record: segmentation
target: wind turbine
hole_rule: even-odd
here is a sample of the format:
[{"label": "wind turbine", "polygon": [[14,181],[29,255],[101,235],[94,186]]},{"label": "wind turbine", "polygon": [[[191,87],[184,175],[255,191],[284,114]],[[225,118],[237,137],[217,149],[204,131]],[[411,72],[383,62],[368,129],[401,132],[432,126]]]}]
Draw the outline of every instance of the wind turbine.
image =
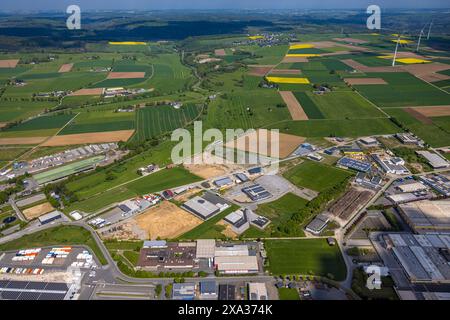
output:
[{"label": "wind turbine", "polygon": [[433,25],[433,20],[431,20],[427,36],[427,40],[429,40],[431,31],[432,23]]},{"label": "wind turbine", "polygon": [[392,63],[392,67],[396,66],[395,65],[397,54],[398,48],[400,41],[401,37],[401,33],[400,35],[399,33],[396,45],[393,59]]},{"label": "wind turbine", "polygon": [[417,52],[419,52],[420,43],[421,41],[422,35],[424,35],[424,31],[425,25],[420,32],[420,33],[417,46],[416,51]]}]

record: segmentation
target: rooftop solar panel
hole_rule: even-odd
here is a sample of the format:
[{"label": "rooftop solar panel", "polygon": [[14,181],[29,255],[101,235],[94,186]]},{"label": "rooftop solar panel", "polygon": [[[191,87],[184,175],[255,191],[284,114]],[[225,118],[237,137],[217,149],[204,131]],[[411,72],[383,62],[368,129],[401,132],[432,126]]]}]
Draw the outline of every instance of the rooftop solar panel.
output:
[{"label": "rooftop solar panel", "polygon": [[63,300],[65,296],[65,294],[53,293],[41,293],[39,299],[40,300]]},{"label": "rooftop solar panel", "polygon": [[45,286],[45,290],[60,291],[67,291],[68,289],[68,288],[67,284],[63,283],[48,283],[46,287]]},{"label": "rooftop solar panel", "polygon": [[0,292],[0,297],[1,299],[10,300],[15,300],[19,297],[20,293],[21,292],[13,292],[8,291],[4,292]]},{"label": "rooftop solar panel", "polygon": [[46,282],[29,282],[27,286],[26,285],[26,289],[36,290],[40,290],[44,289],[47,284]]},{"label": "rooftop solar panel", "polygon": [[10,281],[8,280],[0,280],[0,288],[6,288],[8,284]]},{"label": "rooftop solar panel", "polygon": [[12,289],[25,289],[28,283],[27,281],[10,281],[7,287],[7,288]]},{"label": "rooftop solar panel", "polygon": [[18,300],[38,300],[40,295],[40,293],[38,292],[21,292],[20,297],[19,295]]}]

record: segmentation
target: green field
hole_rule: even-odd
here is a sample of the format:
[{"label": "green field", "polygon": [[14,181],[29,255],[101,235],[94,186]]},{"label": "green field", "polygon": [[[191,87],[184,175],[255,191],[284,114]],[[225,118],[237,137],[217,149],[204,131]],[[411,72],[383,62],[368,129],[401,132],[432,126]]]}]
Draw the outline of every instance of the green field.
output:
[{"label": "green field", "polygon": [[[244,236],[250,238],[258,238],[276,236],[283,232],[277,228],[289,220],[293,214],[306,205],[307,201],[291,193],[288,193],[275,201],[262,204],[258,206],[256,213],[270,219],[271,221],[270,225],[263,231],[253,227],[244,233]],[[296,233],[289,236],[304,236],[303,230],[299,227]]]},{"label": "green field", "polygon": [[296,288],[278,288],[279,300],[300,300],[299,294]]},{"label": "green field", "polygon": [[69,121],[74,117],[74,114],[60,114],[58,115],[48,116],[44,116],[38,117],[20,124],[4,131],[5,132],[28,131],[42,130],[51,129],[57,129],[62,127]]},{"label": "green field", "polygon": [[102,132],[124,130],[130,130],[134,129],[135,121],[135,117],[134,112],[130,113],[122,113],[109,110],[104,111],[99,109],[86,112],[82,112],[67,126],[58,135],[77,134],[83,133]]},{"label": "green field", "polygon": [[305,137],[312,137],[310,138],[335,136],[346,137],[356,137],[373,135],[392,134],[403,131],[387,118],[376,118],[372,119],[351,119],[347,120],[335,119],[300,121],[286,121],[273,124],[268,127],[280,129],[280,132],[292,134]]},{"label": "green field", "polygon": [[343,181],[353,174],[348,171],[307,160],[284,173],[283,176],[294,184],[300,187],[305,187],[320,192],[325,190]]},{"label": "green field", "polygon": [[306,239],[304,240],[269,240],[265,241],[265,246],[268,255],[269,265],[267,268],[271,274],[278,275],[290,275],[295,274],[324,276],[340,282],[346,278],[346,267],[341,253],[339,247],[335,246],[329,246],[326,239]]},{"label": "green field", "polygon": [[184,106],[179,109],[176,109],[169,105],[161,106],[152,106],[139,109],[137,113],[137,119],[136,132],[132,139],[134,141],[142,141],[156,137],[157,137],[164,133],[170,132],[175,129],[183,127],[194,119],[199,115],[201,108],[193,104],[189,104]]},{"label": "green field", "polygon": [[44,184],[56,180],[61,179],[70,175],[78,173],[91,168],[98,163],[104,159],[104,156],[98,156],[79,161],[66,165],[51,170],[36,174],[32,177],[40,184]]},{"label": "green field", "polygon": [[440,105],[448,105],[450,102],[450,95],[419,79],[408,73],[370,73],[370,77],[377,77],[384,79],[389,85],[355,85],[354,87],[366,97],[378,106],[383,108],[396,107],[421,106]]},{"label": "green field", "polygon": [[102,265],[108,264],[104,256],[89,231],[81,227],[75,226],[60,226],[44,230],[34,233],[22,236],[21,238],[0,245],[0,251],[7,251],[38,247],[62,245],[85,245],[90,247],[99,260]]}]

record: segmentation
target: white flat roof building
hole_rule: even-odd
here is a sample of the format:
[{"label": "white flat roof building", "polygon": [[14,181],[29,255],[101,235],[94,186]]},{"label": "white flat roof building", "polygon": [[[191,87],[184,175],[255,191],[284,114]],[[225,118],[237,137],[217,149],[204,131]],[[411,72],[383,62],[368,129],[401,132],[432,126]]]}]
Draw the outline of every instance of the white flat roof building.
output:
[{"label": "white flat roof building", "polygon": [[214,239],[199,239],[195,242],[197,242],[196,254],[196,258],[214,258],[215,250],[215,244],[216,244]]},{"label": "white flat roof building", "polygon": [[215,250],[215,255],[216,257],[223,256],[248,256],[249,254],[249,250],[247,245],[234,245],[232,246],[224,246],[216,247]]},{"label": "white flat roof building", "polygon": [[442,157],[438,154],[427,151],[417,151],[415,152],[425,158],[434,169],[445,168],[449,166],[450,165],[447,160]]},{"label": "white flat roof building", "polygon": [[227,274],[242,274],[257,273],[259,269],[258,268],[257,256],[240,256],[216,256],[214,262],[215,266],[220,273]]},{"label": "white flat roof building", "polygon": [[248,294],[249,300],[268,300],[268,296],[267,289],[265,283],[248,283]]},{"label": "white flat roof building", "polygon": [[398,186],[399,190],[406,193],[409,192],[414,192],[428,189],[428,187],[423,184],[419,182],[413,182],[415,183],[406,184]]}]

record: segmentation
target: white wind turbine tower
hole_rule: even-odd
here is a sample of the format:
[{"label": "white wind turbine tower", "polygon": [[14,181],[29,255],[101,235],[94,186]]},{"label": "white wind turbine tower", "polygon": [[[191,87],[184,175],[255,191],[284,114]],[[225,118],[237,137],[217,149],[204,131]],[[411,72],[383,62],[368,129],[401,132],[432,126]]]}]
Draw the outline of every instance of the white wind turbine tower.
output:
[{"label": "white wind turbine tower", "polygon": [[425,25],[420,32],[420,33],[417,46],[416,51],[417,52],[419,52],[419,50],[421,39],[424,34],[424,31]]},{"label": "white wind turbine tower", "polygon": [[433,19],[430,23],[430,24],[427,36],[427,40],[429,40],[432,26],[433,22]]},{"label": "white wind turbine tower", "polygon": [[394,54],[392,63],[392,67],[396,66],[395,65],[397,54],[398,48],[400,41],[401,37],[401,33],[400,35],[399,33],[398,38],[396,42],[396,45]]}]

